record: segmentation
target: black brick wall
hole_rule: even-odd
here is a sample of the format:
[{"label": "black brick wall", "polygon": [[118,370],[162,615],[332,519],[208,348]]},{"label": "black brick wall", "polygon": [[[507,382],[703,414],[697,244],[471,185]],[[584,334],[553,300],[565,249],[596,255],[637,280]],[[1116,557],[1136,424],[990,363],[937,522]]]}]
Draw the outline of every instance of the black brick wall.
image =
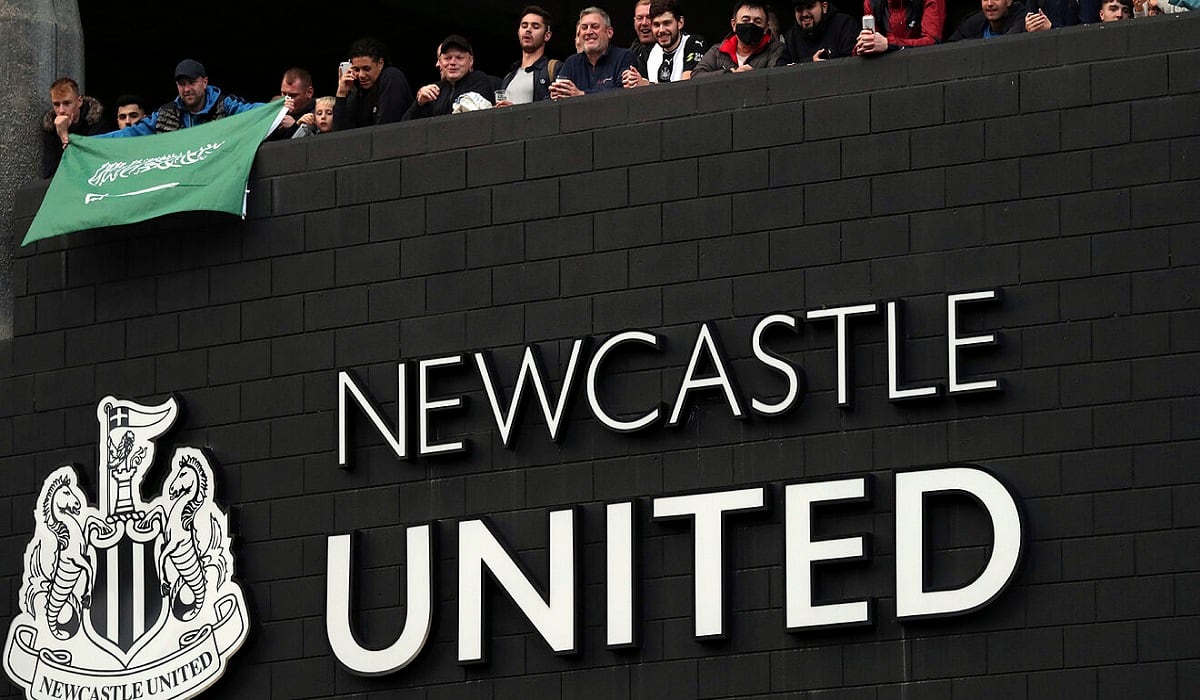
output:
[{"label": "black brick wall", "polygon": [[[177,391],[187,409],[175,442],[209,446],[223,466],[219,495],[231,508],[242,580],[257,624],[212,695],[229,698],[719,698],[904,699],[1193,698],[1200,695],[1200,300],[1200,17],[1182,15],[902,52],[666,87],[263,145],[252,177],[249,220],[196,213],[22,247],[15,262],[16,338],[0,345],[0,610],[14,614],[35,491],[53,467],[75,461],[95,484],[94,403],[108,392],[149,401]],[[440,391],[467,394],[470,410],[440,414],[441,439],[465,436],[474,443],[468,455],[400,462],[361,424],[351,471],[336,468],[336,370],[352,369],[389,414],[396,410],[395,362],[493,348],[502,375],[513,376],[523,344],[537,343],[557,376],[572,338],[640,327],[666,336],[666,351],[613,359],[612,405],[632,412],[672,398],[699,321],[714,321],[746,393],[771,392],[775,378],[749,357],[749,330],[764,313],[904,298],[910,382],[945,382],[945,292],[1003,288],[1003,302],[972,308],[966,331],[999,331],[1001,346],[969,353],[968,371],[1007,381],[1004,393],[888,404],[883,316],[854,323],[854,408],[837,409],[832,323],[809,323],[772,341],[805,370],[805,401],[787,417],[733,422],[721,402],[699,400],[682,427],[621,436],[603,431],[578,401],[559,446],[528,413],[513,451],[500,447],[473,365],[445,372]],[[691,638],[691,534],[677,523],[641,521],[639,649],[613,652],[603,648],[603,501],[861,474],[875,475],[872,502],[831,509],[820,526],[828,537],[870,531],[871,562],[822,568],[816,587],[823,600],[875,597],[876,623],[842,631],[784,632],[781,510],[731,520],[728,639],[702,643]],[[1014,586],[983,611],[951,620],[899,625],[893,616],[893,469],[967,462],[992,470],[1012,486],[1025,513],[1027,552]],[[491,602],[490,664],[463,668],[455,662],[455,521],[486,514],[541,582],[545,581],[546,511],[582,504],[582,652],[557,658],[500,595]],[[441,578],[434,633],[422,657],[402,673],[359,679],[336,665],[324,636],[325,535],[359,528],[360,636],[370,646],[391,643],[403,618],[403,525],[436,521]],[[963,581],[978,568],[989,527],[967,506],[935,510],[935,581]],[[32,212],[43,190],[23,190],[19,212]]]}]

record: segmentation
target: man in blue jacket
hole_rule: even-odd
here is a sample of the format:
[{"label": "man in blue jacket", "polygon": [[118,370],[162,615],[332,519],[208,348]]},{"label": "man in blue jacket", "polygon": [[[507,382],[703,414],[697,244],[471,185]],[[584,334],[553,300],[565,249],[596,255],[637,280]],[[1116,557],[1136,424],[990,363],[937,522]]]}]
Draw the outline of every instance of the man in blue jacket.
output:
[{"label": "man in blue jacket", "polygon": [[[221,89],[209,85],[205,67],[199,62],[192,59],[185,59],[176,66],[175,75],[178,97],[134,124],[119,130],[98,135],[102,137],[119,137],[151,135],[191,127],[250,110],[264,103],[249,103],[235,96],[222,95]],[[291,98],[286,99],[288,109],[292,109]]]},{"label": "man in blue jacket", "polygon": [[558,77],[550,86],[551,99],[580,96],[607,90],[622,89],[622,72],[637,65],[636,55],[629,49],[611,46],[613,31],[610,15],[594,5],[581,11],[577,27],[583,42],[583,51],[567,58],[559,72]]}]

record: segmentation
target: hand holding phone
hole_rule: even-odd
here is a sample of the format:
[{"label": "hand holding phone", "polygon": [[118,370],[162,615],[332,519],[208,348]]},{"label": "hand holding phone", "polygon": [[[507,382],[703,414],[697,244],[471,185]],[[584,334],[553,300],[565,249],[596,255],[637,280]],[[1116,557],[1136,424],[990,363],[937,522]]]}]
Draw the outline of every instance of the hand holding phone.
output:
[{"label": "hand holding phone", "polygon": [[875,32],[876,30],[875,17],[872,15],[864,15],[862,21],[862,27],[864,31],[868,31]]}]

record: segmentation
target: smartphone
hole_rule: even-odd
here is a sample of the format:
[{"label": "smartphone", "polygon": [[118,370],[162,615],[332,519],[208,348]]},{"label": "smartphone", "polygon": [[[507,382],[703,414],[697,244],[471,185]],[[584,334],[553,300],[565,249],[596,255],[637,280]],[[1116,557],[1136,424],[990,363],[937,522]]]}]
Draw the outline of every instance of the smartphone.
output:
[{"label": "smartphone", "polygon": [[339,78],[351,69],[351,61],[342,61],[339,65]]},{"label": "smartphone", "polygon": [[868,30],[873,32],[876,30],[875,19],[873,15],[864,15],[862,21],[862,26],[863,30]]}]

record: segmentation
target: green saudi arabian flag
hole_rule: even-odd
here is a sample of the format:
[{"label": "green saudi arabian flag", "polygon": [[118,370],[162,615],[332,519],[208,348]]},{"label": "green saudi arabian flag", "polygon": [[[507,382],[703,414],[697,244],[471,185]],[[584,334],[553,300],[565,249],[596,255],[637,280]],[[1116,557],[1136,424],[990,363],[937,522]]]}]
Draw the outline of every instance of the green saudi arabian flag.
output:
[{"label": "green saudi arabian flag", "polygon": [[281,100],[198,126],[150,136],[117,138],[101,138],[72,135],[57,171],[21,245],[72,232],[143,221],[167,214],[186,211],[220,211],[245,217],[247,181],[258,146],[276,128],[286,112]]}]

